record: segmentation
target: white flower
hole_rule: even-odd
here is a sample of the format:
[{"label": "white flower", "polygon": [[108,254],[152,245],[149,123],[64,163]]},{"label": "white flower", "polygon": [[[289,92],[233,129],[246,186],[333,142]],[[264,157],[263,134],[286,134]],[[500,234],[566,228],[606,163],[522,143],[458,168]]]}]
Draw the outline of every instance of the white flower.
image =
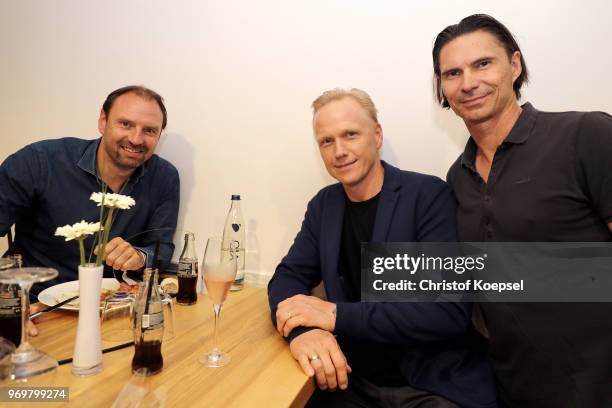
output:
[{"label": "white flower", "polygon": [[90,223],[83,220],[72,225],[66,225],[62,227],[59,227],[56,229],[55,236],[60,236],[65,237],[65,241],[76,239],[82,239],[86,236],[96,233],[100,230],[100,222]]},{"label": "white flower", "polygon": [[92,193],[91,198],[89,199],[99,204],[97,205],[101,207],[103,198],[104,196],[104,206],[110,208],[128,209],[135,205],[135,200],[128,196],[119,194],[109,193],[104,194],[100,192],[96,193]]}]

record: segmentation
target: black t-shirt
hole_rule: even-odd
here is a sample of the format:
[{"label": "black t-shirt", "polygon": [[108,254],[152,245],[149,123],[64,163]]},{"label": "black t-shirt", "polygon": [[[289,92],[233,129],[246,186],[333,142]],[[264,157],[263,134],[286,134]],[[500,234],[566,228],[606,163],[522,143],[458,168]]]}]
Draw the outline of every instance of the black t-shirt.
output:
[{"label": "black t-shirt", "polygon": [[[361,242],[371,242],[380,193],[371,199],[361,202],[352,202],[345,196],[346,201],[343,222],[340,254],[339,259],[339,273],[343,276],[345,284],[344,288],[347,301],[352,302],[359,302],[361,297]],[[399,358],[404,354],[399,347],[354,340],[355,339],[340,339],[342,349],[346,356],[354,372],[364,377],[375,384],[383,386],[395,386],[406,385],[406,380],[402,375],[399,368]]]},{"label": "black t-shirt", "polygon": [[[477,146],[471,137],[464,152],[449,170],[447,179],[458,200],[457,221],[460,240],[479,242],[510,242],[565,241],[569,242],[612,241],[607,223],[612,221],[612,116],[600,112],[582,113],[577,112],[551,113],[538,111],[526,103],[517,122],[495,154],[487,183],[476,172],[475,161]],[[612,303],[484,303],[480,305],[490,335],[489,350],[498,381],[500,398],[510,407],[570,406],[583,407],[612,406]]]},{"label": "black t-shirt", "polygon": [[361,202],[352,202],[345,195],[346,201],[343,223],[340,254],[339,260],[340,264],[340,269],[344,277],[346,284],[345,289],[348,301],[353,302],[359,302],[361,297],[361,243],[371,241],[375,219],[380,193],[368,200]]}]

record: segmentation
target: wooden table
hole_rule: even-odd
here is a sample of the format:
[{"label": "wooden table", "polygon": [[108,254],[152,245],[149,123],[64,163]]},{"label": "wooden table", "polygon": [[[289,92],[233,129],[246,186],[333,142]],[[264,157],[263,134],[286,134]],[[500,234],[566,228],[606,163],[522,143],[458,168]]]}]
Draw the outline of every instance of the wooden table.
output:
[{"label": "wooden table", "polygon": [[[167,392],[166,407],[272,407],[303,406],[314,390],[314,382],[306,376],[291,355],[287,344],[272,327],[265,289],[246,288],[241,291],[230,293],[222,311],[219,335],[220,348],[231,355],[231,364],[222,368],[205,368],[198,361],[199,356],[212,348],[213,317],[212,304],[205,296],[200,296],[197,304],[190,306],[174,305],[176,337],[162,345],[164,364],[162,372],[147,379],[153,389]],[[134,352],[134,346],[103,354],[103,372],[90,377],[76,377],[71,374],[71,364],[61,365],[51,386],[69,387],[70,400],[68,404],[44,403],[45,407],[69,405],[83,407],[110,407],[122,388],[132,378],[131,363]],[[55,311],[41,318],[40,335],[32,339],[32,344],[59,360],[71,357],[76,331],[77,314],[66,311]],[[117,344],[104,342],[103,348]]]}]

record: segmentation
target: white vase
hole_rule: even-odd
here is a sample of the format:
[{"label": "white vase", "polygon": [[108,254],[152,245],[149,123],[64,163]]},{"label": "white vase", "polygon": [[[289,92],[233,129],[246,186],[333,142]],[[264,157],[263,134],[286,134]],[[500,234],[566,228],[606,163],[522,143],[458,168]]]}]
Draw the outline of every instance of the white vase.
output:
[{"label": "white vase", "polygon": [[100,325],[100,294],[104,265],[98,266],[94,264],[85,264],[87,265],[78,267],[79,285],[79,298],[80,302],[79,311],[77,332],[73,357],[73,363],[72,374],[79,376],[86,376],[99,373],[102,369],[102,355]]}]

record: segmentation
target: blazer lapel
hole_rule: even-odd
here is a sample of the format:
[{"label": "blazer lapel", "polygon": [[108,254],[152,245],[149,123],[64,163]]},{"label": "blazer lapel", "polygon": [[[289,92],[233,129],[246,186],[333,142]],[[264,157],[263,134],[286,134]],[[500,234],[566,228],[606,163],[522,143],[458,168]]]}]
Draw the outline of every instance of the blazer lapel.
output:
[{"label": "blazer lapel", "polygon": [[399,196],[399,189],[401,188],[400,179],[400,173],[398,169],[382,161],[385,173],[383,185],[380,196],[376,215],[372,239],[372,242],[386,242],[388,236],[395,209]]},{"label": "blazer lapel", "polygon": [[321,237],[321,271],[328,299],[333,300],[344,299],[344,292],[342,288],[342,283],[338,273],[338,264],[341,240],[342,226],[344,214],[345,200],[341,185],[337,184],[330,192],[329,201],[324,208],[322,220]]}]

